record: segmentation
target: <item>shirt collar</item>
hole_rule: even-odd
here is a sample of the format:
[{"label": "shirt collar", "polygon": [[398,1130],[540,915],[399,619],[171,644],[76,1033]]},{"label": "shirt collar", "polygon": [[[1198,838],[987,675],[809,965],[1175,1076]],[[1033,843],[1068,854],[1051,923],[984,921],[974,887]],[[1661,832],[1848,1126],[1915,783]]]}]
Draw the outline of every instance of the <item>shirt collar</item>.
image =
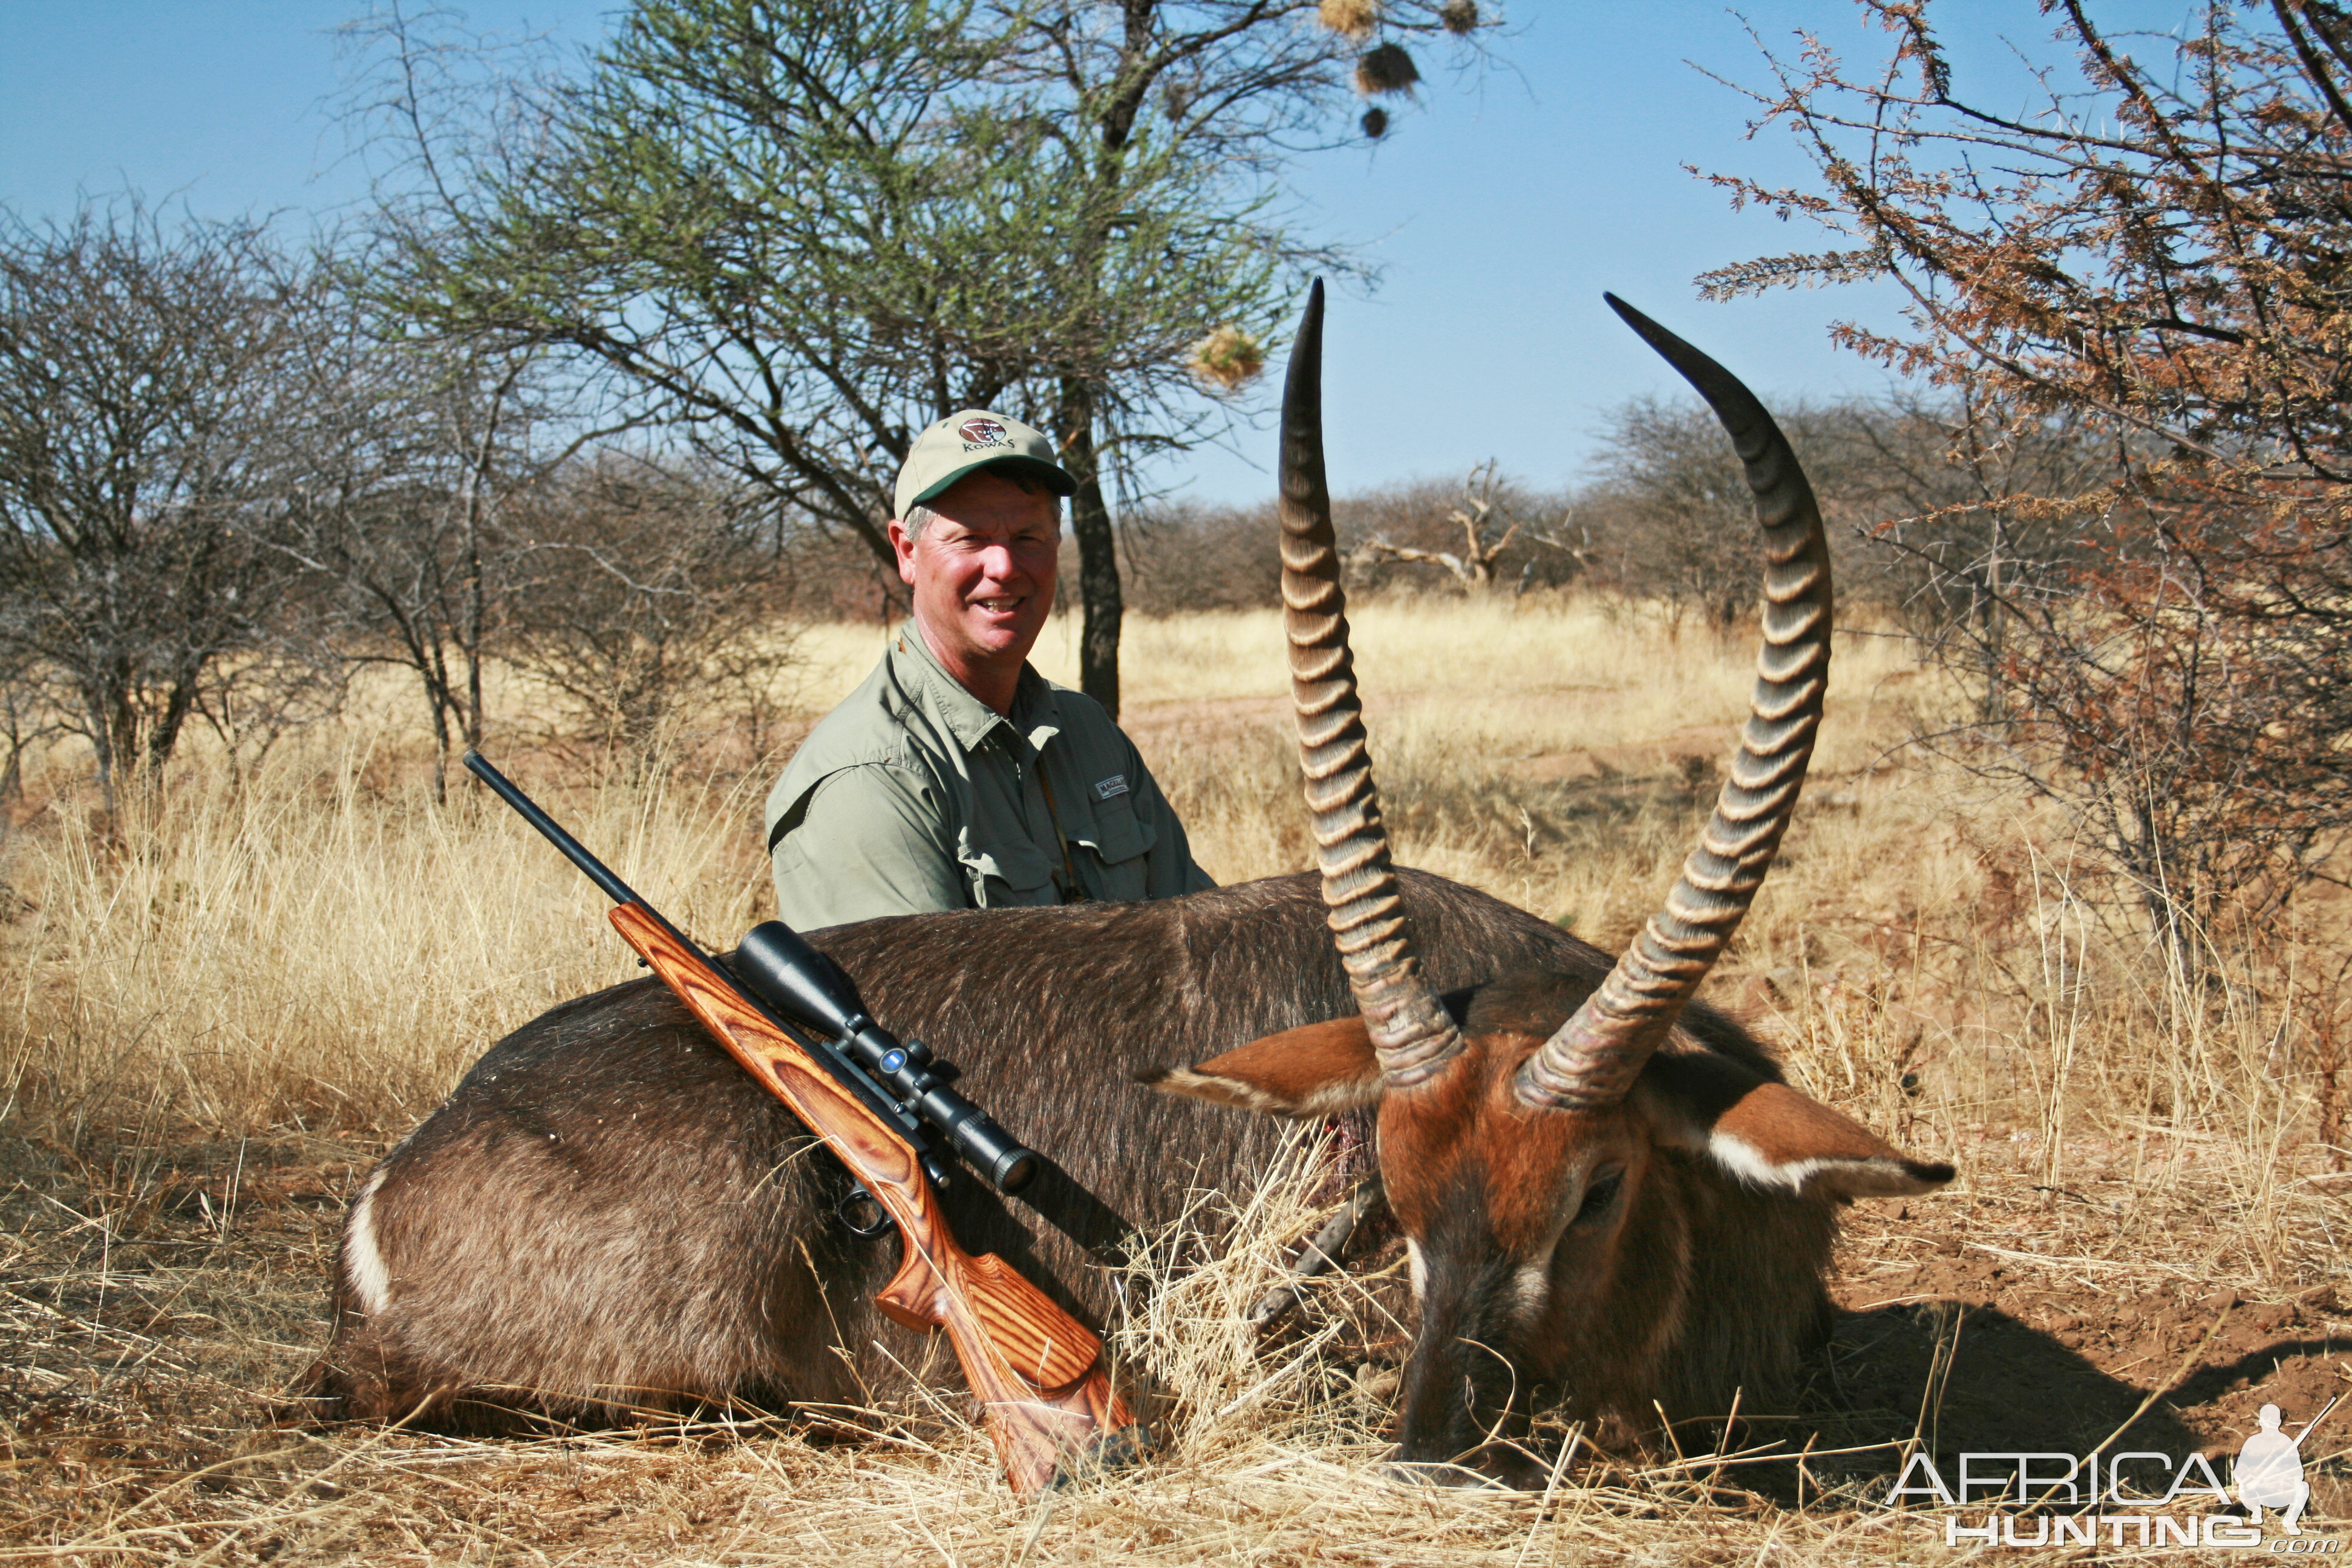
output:
[{"label": "shirt collar", "polygon": [[992,710],[941,667],[914,622],[904,622],[892,640],[890,655],[904,684],[911,680],[926,690],[929,705],[966,752],[977,750],[1000,725],[1026,739],[1032,750],[1040,749],[1062,729],[1054,688],[1025,661],[1018,680],[1009,720]]}]

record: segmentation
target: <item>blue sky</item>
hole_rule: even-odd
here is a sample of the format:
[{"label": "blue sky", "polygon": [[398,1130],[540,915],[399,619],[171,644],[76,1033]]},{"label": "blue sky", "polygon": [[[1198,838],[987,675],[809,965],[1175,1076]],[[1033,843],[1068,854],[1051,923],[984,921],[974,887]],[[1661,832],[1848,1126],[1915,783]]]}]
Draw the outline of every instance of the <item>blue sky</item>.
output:
[{"label": "blue sky", "polygon": [[[1375,293],[1336,300],[1328,328],[1327,416],[1335,489],[1465,469],[1493,456],[1512,474],[1546,486],[1577,478],[1590,458],[1601,410],[1631,395],[1674,390],[1673,378],[1601,305],[1601,290],[1615,290],[1716,355],[1769,398],[1874,391],[1884,374],[1828,345],[1832,320],[1891,321],[1894,301],[1883,289],[1783,293],[1722,305],[1699,302],[1691,279],[1711,266],[1811,243],[1811,235],[1729,205],[1683,165],[1797,181],[1805,168],[1782,132],[1743,141],[1749,105],[1699,68],[1750,83],[1765,75],[1749,27],[1786,53],[1802,26],[1851,54],[1875,58],[1883,46],[1847,0],[1757,0],[1737,14],[1710,0],[1518,0],[1498,50],[1510,68],[1463,84],[1435,70],[1384,143],[1323,153],[1300,165],[1297,189],[1311,230],[1358,244],[1385,272]],[[360,0],[0,0],[0,200],[30,219],[69,216],[79,196],[134,189],[207,216],[274,215],[297,226],[364,194],[332,112],[342,80],[333,28],[362,8]],[[2008,59],[2006,37],[2049,59],[2048,23],[2028,0],[1969,0],[1942,17],[1964,68],[1995,73],[2017,108],[2025,84]],[[1244,433],[1233,452],[1198,452],[1159,477],[1204,500],[1251,500],[1267,494],[1271,437]],[[580,46],[602,35],[609,3],[495,3],[464,7],[477,28],[529,27]],[[2177,3],[2119,6],[2160,27],[2179,16]]]}]

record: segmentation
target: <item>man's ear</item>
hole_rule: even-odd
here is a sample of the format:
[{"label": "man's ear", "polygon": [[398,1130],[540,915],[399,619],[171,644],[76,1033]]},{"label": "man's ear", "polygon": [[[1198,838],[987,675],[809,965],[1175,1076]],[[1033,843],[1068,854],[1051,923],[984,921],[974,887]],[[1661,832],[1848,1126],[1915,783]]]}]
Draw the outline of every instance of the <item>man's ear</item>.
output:
[{"label": "man's ear", "polygon": [[913,586],[916,581],[913,555],[916,542],[908,533],[902,521],[893,518],[887,524],[887,532],[903,584]]},{"label": "man's ear", "polygon": [[1138,1076],[1138,1081],[1163,1092],[1198,1098],[1272,1115],[1304,1118],[1327,1116],[1371,1105],[1380,1098],[1383,1078],[1364,1021],[1360,1015],[1293,1029],[1254,1041],[1194,1066],[1162,1068]]},{"label": "man's ear", "polygon": [[1952,1164],[1914,1161],[1853,1120],[1779,1082],[1764,1079],[1738,1064],[1707,1052],[1659,1052],[1647,1063],[1634,1092],[1664,1139],[1709,1158],[1724,1171],[1756,1187],[1843,1199],[1925,1194],[1954,1178]]}]

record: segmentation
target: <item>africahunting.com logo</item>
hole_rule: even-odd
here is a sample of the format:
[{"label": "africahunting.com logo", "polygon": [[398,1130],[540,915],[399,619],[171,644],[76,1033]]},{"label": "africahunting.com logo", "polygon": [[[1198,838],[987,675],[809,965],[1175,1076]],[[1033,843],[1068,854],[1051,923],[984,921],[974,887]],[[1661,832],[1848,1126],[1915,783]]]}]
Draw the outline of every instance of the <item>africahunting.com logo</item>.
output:
[{"label": "africahunting.com logo", "polygon": [[1979,1543],[2018,1548],[2105,1545],[2164,1549],[2184,1547],[2254,1549],[2295,1555],[2336,1555],[2343,1550],[2343,1539],[2305,1533],[2301,1521],[2312,1490],[2304,1472],[2303,1442],[2339,1402],[2333,1400],[2291,1437],[2282,1429],[2282,1412],[2274,1404],[2262,1406],[2256,1430],[2245,1438],[2231,1468],[2234,1499],[2205,1455],[2192,1450],[2176,1465],[2168,1454],[2140,1449],[2078,1456],[2054,1452],[1969,1452],[1959,1455],[1958,1472],[1949,1483],[1927,1452],[1914,1453],[1885,1500],[1898,1507],[1911,1498],[1932,1499],[1942,1505],[1945,1544]]}]

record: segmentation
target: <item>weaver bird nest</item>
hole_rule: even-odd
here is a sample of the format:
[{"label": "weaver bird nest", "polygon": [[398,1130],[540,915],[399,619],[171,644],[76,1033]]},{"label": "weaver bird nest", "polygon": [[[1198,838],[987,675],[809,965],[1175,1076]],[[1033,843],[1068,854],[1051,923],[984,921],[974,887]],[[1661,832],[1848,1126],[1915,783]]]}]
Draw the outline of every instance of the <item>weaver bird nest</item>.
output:
[{"label": "weaver bird nest", "polygon": [[1194,345],[1188,367],[1196,379],[1216,390],[1230,393],[1240,391],[1261,373],[1266,361],[1265,346],[1257,338],[1234,325],[1221,325]]},{"label": "weaver bird nest", "polygon": [[1420,79],[1420,74],[1409,52],[1399,44],[1385,43],[1367,51],[1357,62],[1354,79],[1357,91],[1364,97],[1407,92]]},{"label": "weaver bird nest", "polygon": [[1476,29],[1480,21],[1480,14],[1475,0],[1450,0],[1439,9],[1438,18],[1443,26],[1450,33],[1459,37],[1466,37]]},{"label": "weaver bird nest", "polygon": [[1375,106],[1366,110],[1360,118],[1360,124],[1364,135],[1370,140],[1376,141],[1383,138],[1389,130],[1390,119],[1387,110]]},{"label": "weaver bird nest", "polygon": [[1372,35],[1380,22],[1381,10],[1380,0],[1318,0],[1318,19],[1325,28],[1352,39],[1365,39]]}]

